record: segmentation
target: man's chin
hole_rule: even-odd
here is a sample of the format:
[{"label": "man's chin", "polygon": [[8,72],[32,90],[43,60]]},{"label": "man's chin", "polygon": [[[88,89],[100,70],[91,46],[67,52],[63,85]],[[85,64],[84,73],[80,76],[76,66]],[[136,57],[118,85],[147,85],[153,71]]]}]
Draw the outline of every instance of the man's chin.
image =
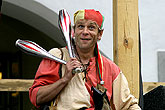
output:
[{"label": "man's chin", "polygon": [[80,49],[88,50],[92,48],[91,46],[81,46]]}]

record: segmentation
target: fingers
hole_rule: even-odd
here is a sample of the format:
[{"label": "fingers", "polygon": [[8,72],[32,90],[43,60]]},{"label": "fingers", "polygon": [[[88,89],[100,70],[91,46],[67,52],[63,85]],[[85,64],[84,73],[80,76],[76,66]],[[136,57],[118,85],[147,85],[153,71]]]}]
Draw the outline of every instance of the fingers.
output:
[{"label": "fingers", "polygon": [[66,69],[69,74],[71,72],[72,74],[72,70],[74,70],[76,68],[82,68],[82,66],[80,62],[75,58],[71,58],[67,63],[66,65]]},{"label": "fingers", "polygon": [[81,68],[81,64],[76,58],[72,58],[67,62],[66,67],[66,69],[64,77],[68,80],[69,80],[74,76],[72,70],[74,70],[76,68]]},{"label": "fingers", "polygon": [[75,58],[71,58],[69,62],[68,61],[68,65],[73,69],[76,68],[80,68],[81,67],[81,63]]},{"label": "fingers", "polygon": [[77,60],[76,59],[72,59],[70,65],[72,66],[70,67],[76,68],[80,68],[81,67],[81,63]]}]

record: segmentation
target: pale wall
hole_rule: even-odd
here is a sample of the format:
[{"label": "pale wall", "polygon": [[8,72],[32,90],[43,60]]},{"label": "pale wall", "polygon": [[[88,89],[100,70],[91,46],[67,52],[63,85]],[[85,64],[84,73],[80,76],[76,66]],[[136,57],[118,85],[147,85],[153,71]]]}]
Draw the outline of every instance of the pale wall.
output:
[{"label": "pale wall", "polygon": [[165,1],[163,0],[139,0],[139,14],[141,30],[142,48],[142,73],[143,81],[148,82],[157,82],[158,80],[158,69],[157,64],[158,66],[157,55],[157,51],[160,50],[165,50],[165,14]]}]

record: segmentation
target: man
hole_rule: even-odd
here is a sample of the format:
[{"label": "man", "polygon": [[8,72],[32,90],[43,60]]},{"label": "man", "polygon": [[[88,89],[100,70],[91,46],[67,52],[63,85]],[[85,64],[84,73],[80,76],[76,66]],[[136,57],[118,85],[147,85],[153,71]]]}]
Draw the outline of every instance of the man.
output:
[{"label": "man", "polygon": [[[97,41],[101,40],[103,32],[102,28],[104,19],[100,12],[92,9],[81,10],[77,11],[74,15],[74,34],[75,42],[76,58],[69,58],[68,52],[66,48],[56,49],[50,50],[50,53],[62,59],[67,61],[67,64],[62,66],[58,63],[47,59],[43,59],[40,65],[36,74],[34,82],[29,92],[30,99],[32,103],[36,106],[40,106],[45,104],[53,100],[51,107],[58,110],[84,110],[82,109],[91,110],[109,110],[111,106],[112,110],[128,110],[126,109],[135,110],[140,110],[140,109],[137,103],[137,99],[131,95],[129,90],[127,81],[123,74],[120,70],[118,66],[117,66],[111,61],[103,56],[99,53]],[[76,68],[83,68],[84,71],[82,73],[72,74],[72,70]]]}]

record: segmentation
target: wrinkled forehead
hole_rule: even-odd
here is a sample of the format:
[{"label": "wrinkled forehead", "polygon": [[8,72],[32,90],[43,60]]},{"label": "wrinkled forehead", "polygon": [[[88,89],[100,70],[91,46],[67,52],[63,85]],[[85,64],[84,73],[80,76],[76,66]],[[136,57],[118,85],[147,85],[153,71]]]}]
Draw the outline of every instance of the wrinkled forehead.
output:
[{"label": "wrinkled forehead", "polygon": [[83,24],[84,25],[94,25],[98,27],[99,29],[98,23],[97,25],[96,21],[84,19],[80,19],[76,21],[75,25]]}]

